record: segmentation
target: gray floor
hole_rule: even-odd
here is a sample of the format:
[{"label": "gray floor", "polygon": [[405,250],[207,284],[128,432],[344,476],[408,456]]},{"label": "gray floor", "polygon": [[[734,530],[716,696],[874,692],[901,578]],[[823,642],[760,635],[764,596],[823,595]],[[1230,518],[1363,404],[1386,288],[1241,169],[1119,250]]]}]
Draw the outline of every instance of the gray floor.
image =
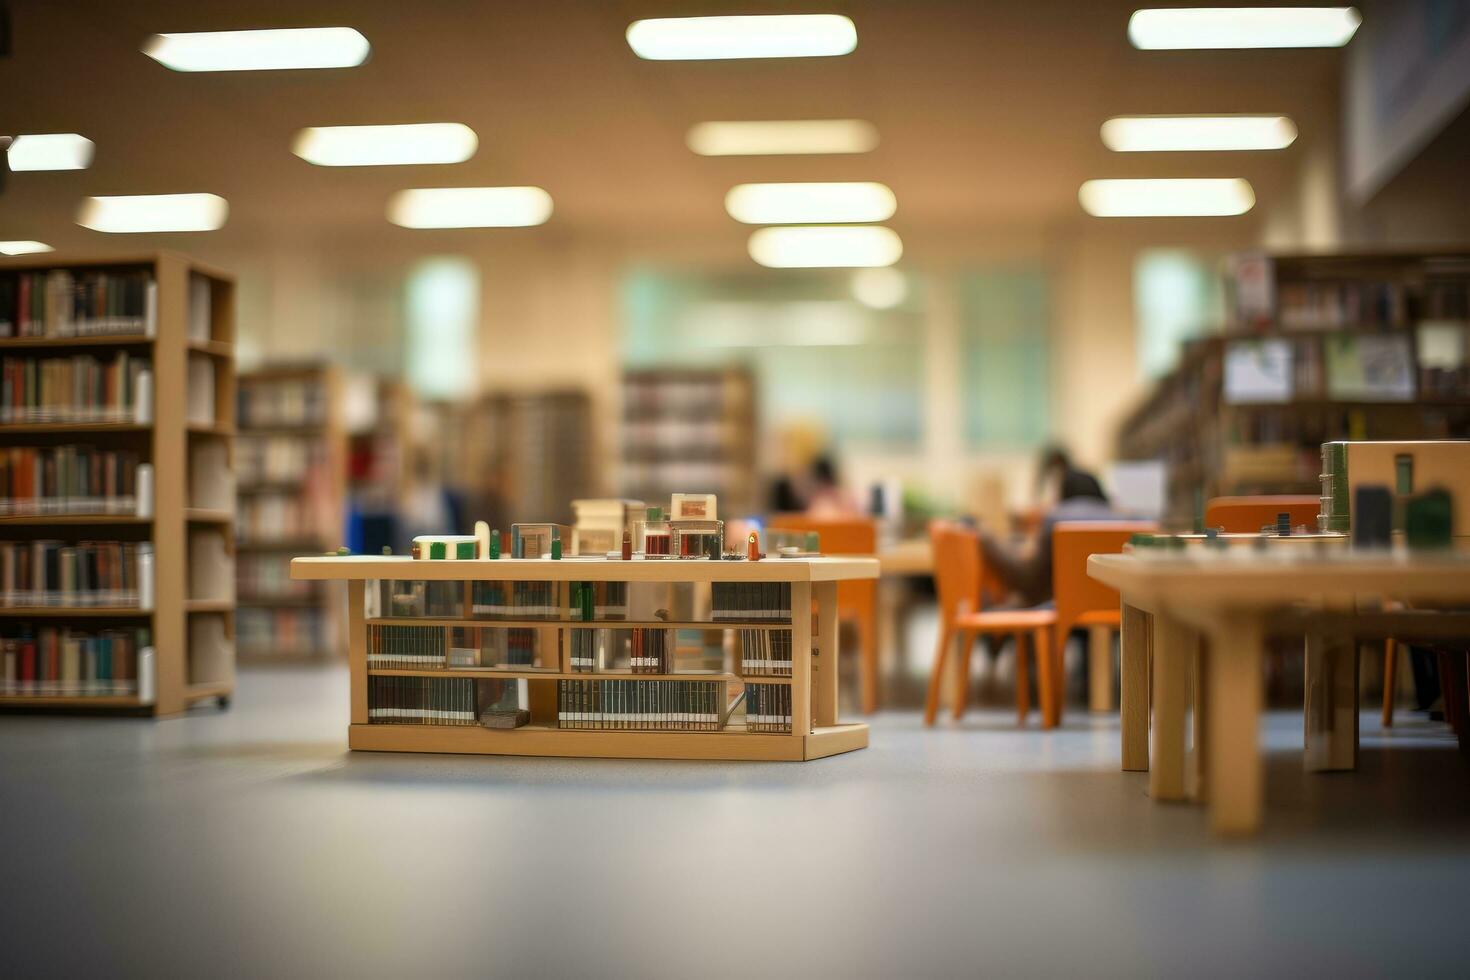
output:
[{"label": "gray floor", "polygon": [[1002,711],[974,713],[963,726],[926,732],[910,712],[878,716],[870,750],[808,764],[605,762],[347,754],[345,672],[300,670],[244,673],[234,708],[173,721],[0,716],[0,813],[5,853],[0,880],[0,973],[8,975],[293,976],[701,976],[1210,975],[1465,975],[1464,898],[1470,879],[1467,770],[1442,727],[1412,722],[1387,734],[1365,713],[1363,767],[1355,774],[1305,776],[1299,771],[1299,713],[1269,718],[1268,831],[1256,842],[1226,845],[1210,838],[1200,809],[1150,803],[1144,776],[1117,772],[1117,720],[1073,717],[1063,732],[1017,731]]}]

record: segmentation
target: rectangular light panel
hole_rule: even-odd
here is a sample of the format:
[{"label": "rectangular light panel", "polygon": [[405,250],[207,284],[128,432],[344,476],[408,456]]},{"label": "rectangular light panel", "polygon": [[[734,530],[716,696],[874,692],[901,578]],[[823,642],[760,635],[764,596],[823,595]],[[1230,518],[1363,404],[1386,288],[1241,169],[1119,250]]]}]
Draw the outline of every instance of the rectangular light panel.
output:
[{"label": "rectangular light panel", "polygon": [[459,163],[473,156],[478,146],[477,136],[471,128],[459,123],[426,123],[422,124],[315,127],[301,130],[293,141],[292,152],[311,163],[321,166],[367,166]]},{"label": "rectangular light panel", "polygon": [[30,240],[18,240],[16,241],[0,241],[0,254],[14,256],[50,252],[54,250],[51,246],[41,242]]},{"label": "rectangular light panel", "polygon": [[549,219],[553,206],[552,197],[544,190],[533,186],[514,187],[476,187],[412,189],[398,192],[389,200],[388,219],[395,224],[409,228],[523,227],[540,225]]},{"label": "rectangular light panel", "polygon": [[628,27],[625,38],[638,57],[648,60],[711,60],[839,56],[853,52],[857,43],[856,27],[848,17],[834,14],[789,14],[781,15],[690,17],[638,20]]},{"label": "rectangular light panel", "polygon": [[1109,149],[1120,152],[1225,151],[1270,150],[1283,149],[1295,141],[1298,132],[1295,124],[1285,116],[1216,115],[1186,116],[1159,116],[1117,117],[1107,120],[1101,128],[1101,139]]},{"label": "rectangular light panel", "polygon": [[1140,49],[1223,49],[1336,47],[1346,45],[1362,22],[1358,11],[1351,7],[1203,7],[1199,8],[1156,8],[1135,10],[1129,21],[1128,34],[1133,46]]},{"label": "rectangular light panel", "polygon": [[831,120],[739,121],[702,122],[690,128],[686,141],[690,149],[698,155],[713,156],[824,154],[845,154],[871,152],[878,143],[877,130],[870,122],[853,119]]},{"label": "rectangular light panel", "polygon": [[1080,204],[1089,214],[1100,217],[1216,216],[1238,215],[1249,211],[1255,203],[1254,191],[1248,181],[1240,178],[1206,178],[1202,179],[1101,179],[1085,181],[1079,191]]},{"label": "rectangular light panel", "polygon": [[224,224],[228,215],[228,204],[224,198],[207,193],[89,197],[82,202],[77,218],[78,224],[96,231],[112,233],[191,232],[216,230]]},{"label": "rectangular light panel", "polygon": [[370,45],[362,34],[350,27],[287,29],[161,34],[153,35],[142,47],[144,53],[172,70],[184,72],[279,70],[353,67],[362,63],[369,54]]},{"label": "rectangular light panel", "polygon": [[795,182],[791,183],[754,183],[737,185],[726,194],[725,207],[731,217],[745,224],[812,224],[881,222],[892,216],[896,208],[896,197],[886,185],[873,182]]},{"label": "rectangular light panel", "polygon": [[90,139],[74,133],[25,134],[15,137],[6,153],[10,171],[45,171],[86,169],[93,159],[94,145]]},{"label": "rectangular light panel", "polygon": [[760,265],[773,268],[874,267],[893,265],[901,257],[903,249],[901,239],[889,228],[878,226],[806,226],[764,228],[754,231],[748,241],[749,255]]}]

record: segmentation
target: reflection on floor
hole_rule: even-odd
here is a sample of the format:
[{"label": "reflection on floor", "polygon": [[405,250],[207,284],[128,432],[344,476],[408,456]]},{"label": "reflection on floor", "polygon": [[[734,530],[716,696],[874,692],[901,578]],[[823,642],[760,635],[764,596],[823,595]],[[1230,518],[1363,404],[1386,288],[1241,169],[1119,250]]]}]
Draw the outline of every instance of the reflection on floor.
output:
[{"label": "reflection on floor", "polygon": [[1117,772],[1117,719],[1073,715],[1062,732],[1016,731],[1009,711],[974,711],[962,726],[925,731],[911,711],[877,716],[869,750],[808,764],[675,763],[347,754],[344,670],[247,671],[233,707],[172,721],[0,716],[0,803],[6,847],[0,938],[9,975],[554,976],[850,976],[1429,973],[1462,973],[1461,898],[1470,875],[1470,779],[1444,728],[1411,722],[1387,734],[1365,713],[1363,767],[1357,774],[1304,775],[1300,772],[1300,713],[1270,715],[1267,831],[1258,841],[1225,845],[1210,838],[1200,809],[1150,803],[1146,775]]}]

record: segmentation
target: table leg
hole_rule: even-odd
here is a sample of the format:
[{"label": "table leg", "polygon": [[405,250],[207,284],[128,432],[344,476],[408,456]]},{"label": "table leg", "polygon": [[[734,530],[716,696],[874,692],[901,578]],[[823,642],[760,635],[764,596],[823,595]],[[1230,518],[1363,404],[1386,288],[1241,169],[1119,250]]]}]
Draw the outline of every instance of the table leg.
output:
[{"label": "table leg", "polygon": [[1095,625],[1089,628],[1088,659],[1089,681],[1089,709],[1093,712],[1108,712],[1112,711],[1113,693],[1112,629],[1105,625]]},{"label": "table leg", "polygon": [[1261,667],[1265,634],[1260,621],[1243,615],[1217,624],[1210,632],[1206,685],[1206,764],[1212,828],[1219,834],[1249,834],[1258,831],[1261,821],[1263,789],[1263,769],[1259,743],[1259,727],[1262,693]]},{"label": "table leg", "polygon": [[1122,769],[1126,771],[1147,771],[1149,767],[1148,729],[1149,725],[1149,649],[1152,624],[1150,614],[1125,604],[1122,609],[1120,674],[1121,678],[1120,709],[1122,738]]},{"label": "table leg", "polygon": [[1352,637],[1312,635],[1306,638],[1304,736],[1304,767],[1306,771],[1342,771],[1356,769],[1358,752],[1359,646]]},{"label": "table leg", "polygon": [[1156,614],[1154,618],[1153,669],[1153,737],[1150,773],[1150,794],[1157,800],[1180,800],[1185,798],[1185,732],[1186,710],[1190,693],[1189,670],[1198,640],[1195,633],[1182,624],[1163,614]]}]

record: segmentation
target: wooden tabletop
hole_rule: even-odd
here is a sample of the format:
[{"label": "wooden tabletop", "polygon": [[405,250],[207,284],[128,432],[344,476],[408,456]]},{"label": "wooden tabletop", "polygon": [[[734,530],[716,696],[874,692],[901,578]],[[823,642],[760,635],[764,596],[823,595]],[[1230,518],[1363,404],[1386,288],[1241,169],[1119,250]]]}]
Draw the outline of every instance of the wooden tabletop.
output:
[{"label": "wooden tabletop", "polygon": [[878,555],[882,576],[917,576],[933,574],[933,554],[930,540],[927,536],[901,541],[880,549]]},{"label": "wooden tabletop", "polygon": [[879,562],[873,558],[847,557],[716,561],[705,559],[620,560],[616,559],[517,559],[417,560],[407,557],[355,556],[295,557],[291,563],[291,578],[317,580],[395,579],[412,580],[715,582],[822,582],[878,578]]}]

